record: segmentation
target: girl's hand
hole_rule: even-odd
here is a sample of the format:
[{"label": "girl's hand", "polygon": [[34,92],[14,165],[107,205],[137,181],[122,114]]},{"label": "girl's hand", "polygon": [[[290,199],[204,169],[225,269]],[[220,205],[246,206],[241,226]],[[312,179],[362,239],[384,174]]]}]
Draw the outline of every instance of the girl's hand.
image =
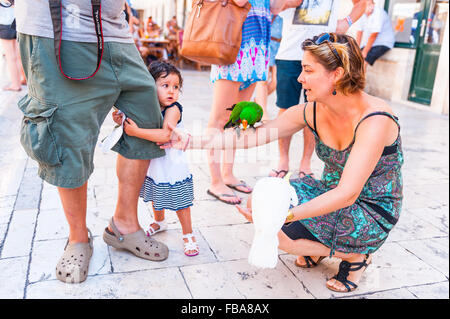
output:
[{"label": "girl's hand", "polygon": [[235,206],[238,210],[249,222],[253,223],[252,216],[252,212],[251,208],[244,208],[239,205],[235,205]]},{"label": "girl's hand", "polygon": [[185,151],[188,146],[190,139],[191,135],[173,126],[172,124],[168,123],[168,128],[172,131],[170,141],[166,143],[160,145],[161,150],[162,149],[173,148]]},{"label": "girl's hand", "polygon": [[127,118],[124,123],[124,130],[127,135],[132,136],[137,136],[138,133],[140,129],[134,121],[129,118]]},{"label": "girl's hand", "polygon": [[116,124],[121,125],[122,123],[122,117],[125,115],[122,113],[120,113],[120,115],[118,110],[114,110],[112,114],[113,120]]}]

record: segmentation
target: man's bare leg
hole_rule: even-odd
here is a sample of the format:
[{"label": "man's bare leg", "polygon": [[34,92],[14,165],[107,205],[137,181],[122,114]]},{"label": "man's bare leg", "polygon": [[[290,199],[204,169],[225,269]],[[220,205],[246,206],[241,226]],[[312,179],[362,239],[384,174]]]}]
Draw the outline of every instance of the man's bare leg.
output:
[{"label": "man's bare leg", "polygon": [[86,223],[87,197],[87,181],[84,185],[78,188],[64,188],[58,187],[58,189],[64,212],[69,225],[69,243],[88,243],[88,233]]},{"label": "man's bare leg", "polygon": [[[141,229],[137,215],[138,202],[140,190],[145,180],[146,173],[150,162],[150,160],[140,160],[128,159],[118,154],[116,169],[119,182],[118,193],[118,201],[113,219],[116,226],[120,233],[125,234],[133,233]],[[112,233],[112,229],[108,228]]]}]

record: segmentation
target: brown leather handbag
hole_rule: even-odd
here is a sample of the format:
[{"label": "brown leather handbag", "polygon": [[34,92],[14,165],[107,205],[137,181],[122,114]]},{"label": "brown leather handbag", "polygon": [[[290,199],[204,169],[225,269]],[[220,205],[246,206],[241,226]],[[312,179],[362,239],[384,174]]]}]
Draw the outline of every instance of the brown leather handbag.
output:
[{"label": "brown leather handbag", "polygon": [[245,6],[240,7],[231,0],[194,0],[191,12],[189,16],[184,30],[181,53],[184,57],[197,62],[208,64],[227,65],[235,62],[241,45],[242,37],[242,27],[244,22],[251,7],[251,4],[247,2]]}]

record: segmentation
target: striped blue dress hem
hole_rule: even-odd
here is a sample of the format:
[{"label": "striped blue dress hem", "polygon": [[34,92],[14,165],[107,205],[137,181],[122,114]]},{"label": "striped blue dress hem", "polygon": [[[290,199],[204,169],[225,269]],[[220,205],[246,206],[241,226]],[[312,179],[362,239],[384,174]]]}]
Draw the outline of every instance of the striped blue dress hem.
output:
[{"label": "striped blue dress hem", "polygon": [[156,183],[152,178],[147,176],[140,192],[140,196],[144,202],[153,202],[155,210],[159,211],[166,209],[176,211],[193,206],[194,195],[193,194],[193,177],[191,173],[184,181],[178,181],[174,184],[166,183]]}]

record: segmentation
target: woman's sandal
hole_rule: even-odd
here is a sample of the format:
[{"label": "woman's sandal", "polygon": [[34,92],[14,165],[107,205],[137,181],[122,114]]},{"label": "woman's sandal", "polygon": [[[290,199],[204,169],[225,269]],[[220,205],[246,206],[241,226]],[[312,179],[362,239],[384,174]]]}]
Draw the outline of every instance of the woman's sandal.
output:
[{"label": "woman's sandal", "polygon": [[110,221],[110,226],[113,231],[112,234],[108,228],[105,228],[103,235],[103,239],[105,243],[117,249],[124,249],[129,251],[138,257],[153,261],[161,261],[167,259],[169,252],[168,247],[164,244],[153,239],[147,237],[143,229],[141,229],[136,232],[129,234],[121,234],[118,230],[113,221],[113,217]]},{"label": "woman's sandal", "polygon": [[[183,239],[187,239],[188,241],[189,242],[184,242],[184,250],[185,255],[190,257],[195,256],[199,254],[199,248],[197,242],[195,242],[193,241],[193,237],[194,237],[192,233],[187,234],[183,235]],[[195,253],[188,254],[189,251],[195,251]]]},{"label": "woman's sandal", "polygon": [[364,260],[361,262],[357,262],[351,263],[346,261],[342,261],[339,266],[338,274],[330,279],[334,279],[344,285],[347,291],[339,290],[328,284],[326,284],[327,288],[333,291],[346,293],[354,291],[358,286],[358,285],[351,281],[347,279],[350,271],[357,271],[364,267],[367,268],[370,263],[371,262],[367,263],[368,257],[369,259],[369,254],[366,254]]},{"label": "woman's sandal", "polygon": [[91,257],[93,253],[93,239],[92,234],[88,228],[89,237],[89,241],[86,243],[74,243],[70,244],[68,239],[64,251],[64,252],[58,263],[56,267],[56,277],[61,281],[67,283],[80,283],[86,280],[88,273],[89,265]]},{"label": "woman's sandal", "polygon": [[298,256],[301,257],[305,260],[306,264],[300,264],[298,261],[298,257],[294,262],[296,266],[303,268],[313,268],[317,266],[326,256],[320,256],[318,260],[316,262],[309,256]]},{"label": "woman's sandal", "polygon": [[[150,225],[148,230],[146,231],[146,235],[149,237],[159,232],[161,232],[167,230],[168,227],[166,222],[164,221],[166,220],[160,221],[156,221],[154,220]],[[152,224],[156,224],[160,227],[157,229],[153,228]]]}]

